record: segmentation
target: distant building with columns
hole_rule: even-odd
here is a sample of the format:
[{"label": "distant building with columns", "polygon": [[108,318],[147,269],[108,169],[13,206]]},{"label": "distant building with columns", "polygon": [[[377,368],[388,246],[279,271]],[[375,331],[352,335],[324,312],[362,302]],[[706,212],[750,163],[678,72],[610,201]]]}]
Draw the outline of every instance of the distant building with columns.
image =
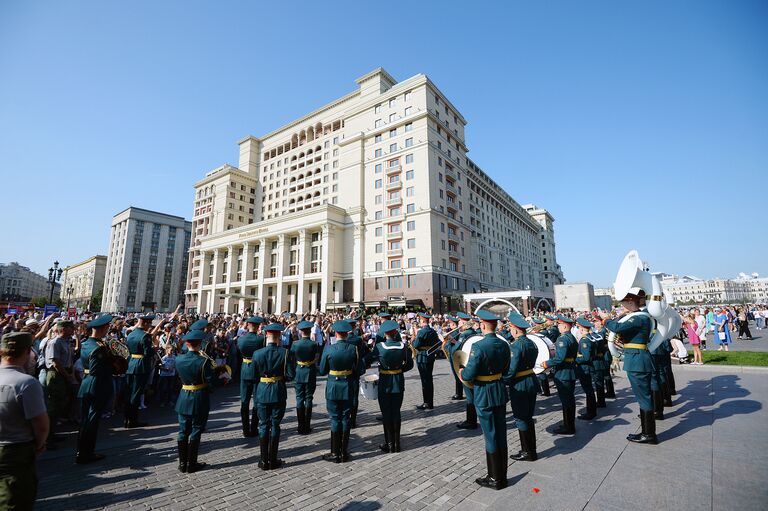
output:
[{"label": "distant building with columns", "polygon": [[409,303],[444,311],[462,309],[464,294],[500,289],[551,290],[563,277],[555,259],[553,217],[537,206],[526,211],[468,157],[464,137],[465,118],[427,76],[420,74],[398,83],[381,67],[356,80],[358,89],[260,138],[249,136],[239,140],[239,166],[222,165],[195,183],[195,199],[185,300],[187,310],[207,313],[254,311],[270,313],[287,311],[301,313],[359,304],[373,307]]}]

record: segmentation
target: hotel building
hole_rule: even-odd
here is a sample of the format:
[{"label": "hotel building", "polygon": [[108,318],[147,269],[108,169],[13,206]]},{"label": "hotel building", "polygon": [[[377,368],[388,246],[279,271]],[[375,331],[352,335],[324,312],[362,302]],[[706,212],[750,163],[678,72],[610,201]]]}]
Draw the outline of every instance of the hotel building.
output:
[{"label": "hotel building", "polygon": [[[83,310],[91,310],[91,302],[93,297],[103,292],[107,261],[107,257],[102,255],[95,255],[83,261],[64,268],[62,282],[62,298],[68,306]],[[98,309],[101,305],[101,301],[94,305]]]},{"label": "hotel building", "polygon": [[461,309],[462,294],[499,289],[552,289],[563,277],[555,258],[552,216],[535,206],[527,212],[467,156],[463,115],[426,75],[420,74],[398,83],[381,67],[356,80],[358,87],[352,92],[262,137],[247,136],[239,141],[239,165],[215,168],[196,184],[186,296],[186,309],[201,312],[306,312],[362,303],[372,307],[418,304],[441,311]]}]

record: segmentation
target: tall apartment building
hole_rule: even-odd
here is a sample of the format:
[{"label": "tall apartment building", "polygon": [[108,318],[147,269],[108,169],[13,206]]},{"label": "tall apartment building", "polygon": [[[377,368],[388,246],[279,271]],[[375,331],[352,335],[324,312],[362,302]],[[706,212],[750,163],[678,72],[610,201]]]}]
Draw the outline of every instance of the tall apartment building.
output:
[{"label": "tall apartment building", "polygon": [[554,233],[554,217],[545,209],[539,208],[535,205],[531,204],[527,204],[522,206],[528,213],[540,226],[539,239],[541,262],[543,269],[541,273],[543,282],[543,287],[548,290],[554,288],[554,286],[563,284],[565,281],[561,267],[557,262],[556,257]]},{"label": "tall apartment building", "polygon": [[110,238],[102,303],[102,311],[129,312],[145,310],[168,311],[173,310],[183,298],[191,235],[191,223],[180,217],[133,207],[129,207],[113,217]]},{"label": "tall apartment building", "polygon": [[[30,301],[34,298],[41,297],[45,297],[47,301],[50,296],[50,284],[47,277],[34,272],[27,267],[15,262],[9,263],[0,263],[0,299],[11,301]],[[57,281],[54,290],[54,298],[58,298],[60,294],[61,286]]]},{"label": "tall apartment building", "polygon": [[[460,309],[462,293],[501,288],[538,289],[555,278],[544,278],[540,224],[466,156],[463,116],[427,76],[420,74],[398,83],[381,67],[356,80],[358,89],[266,135],[239,140],[239,167],[223,165],[196,182],[190,265],[186,293],[187,308],[201,312],[231,312],[247,310],[304,312],[343,303],[364,302],[372,306],[413,300],[438,310]],[[556,268],[553,234],[551,261],[545,266]]]},{"label": "tall apartment building", "polygon": [[90,311],[91,299],[103,291],[107,264],[107,256],[95,255],[81,262],[65,267],[62,276],[62,299],[72,307]]}]

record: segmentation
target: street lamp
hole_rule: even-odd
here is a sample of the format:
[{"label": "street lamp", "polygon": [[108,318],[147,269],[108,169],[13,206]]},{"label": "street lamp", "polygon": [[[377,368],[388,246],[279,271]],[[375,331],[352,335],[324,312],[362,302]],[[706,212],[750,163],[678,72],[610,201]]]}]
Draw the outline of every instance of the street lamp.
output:
[{"label": "street lamp", "polygon": [[59,266],[59,262],[55,260],[53,267],[49,268],[48,275],[48,281],[51,286],[50,294],[49,303],[53,303],[53,296],[56,282],[60,280],[63,270]]},{"label": "street lamp", "polygon": [[67,297],[67,309],[69,309],[70,301],[70,297],[74,290],[73,286],[71,284],[67,287],[66,291]]}]

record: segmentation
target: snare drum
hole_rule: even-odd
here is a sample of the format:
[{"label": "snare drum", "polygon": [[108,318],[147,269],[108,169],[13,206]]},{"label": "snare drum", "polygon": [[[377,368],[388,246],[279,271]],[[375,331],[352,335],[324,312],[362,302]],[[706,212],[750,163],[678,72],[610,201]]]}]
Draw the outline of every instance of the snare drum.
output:
[{"label": "snare drum", "polygon": [[364,399],[369,400],[378,400],[378,382],[379,376],[375,374],[371,375],[366,375],[360,379],[360,392]]}]

